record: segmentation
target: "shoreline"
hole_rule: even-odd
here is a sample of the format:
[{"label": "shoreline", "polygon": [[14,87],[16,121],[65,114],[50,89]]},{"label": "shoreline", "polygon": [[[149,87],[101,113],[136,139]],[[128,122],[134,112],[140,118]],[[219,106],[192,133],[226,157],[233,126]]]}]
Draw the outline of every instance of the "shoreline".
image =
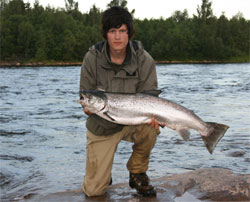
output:
[{"label": "shoreline", "polygon": [[[81,66],[82,64],[82,62],[29,62],[25,63],[17,62],[4,62],[0,61],[0,67],[36,67],[55,66]],[[237,63],[250,63],[250,61],[225,61],[207,60],[199,60],[201,61],[195,60],[186,60],[181,61],[175,60],[169,60],[159,61],[155,60],[155,63],[158,64],[218,64]]]},{"label": "shoreline", "polygon": [[79,201],[83,202],[98,201],[105,201],[109,202],[114,201],[137,201],[144,202],[149,201],[162,202],[169,201],[174,202],[193,201],[197,202],[208,201],[249,201],[250,197],[249,188],[250,174],[237,174],[225,168],[201,168],[196,170],[187,172],[180,174],[167,175],[164,177],[152,179],[151,181],[157,191],[157,196],[148,198],[143,197],[130,188],[127,182],[110,185],[106,194],[100,196],[86,197],[81,187],[75,189],[42,194],[33,192],[34,193],[27,193],[23,196],[19,196],[19,199],[35,201],[71,201],[75,202]]}]

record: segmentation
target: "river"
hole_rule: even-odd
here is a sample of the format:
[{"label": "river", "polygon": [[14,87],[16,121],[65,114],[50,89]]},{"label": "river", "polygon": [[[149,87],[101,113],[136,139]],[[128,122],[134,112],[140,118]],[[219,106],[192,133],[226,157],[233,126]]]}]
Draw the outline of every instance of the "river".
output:
[{"label": "river", "polygon": [[[0,68],[0,140],[1,144],[0,161],[0,172],[1,200],[20,200],[29,195],[41,195],[80,188],[84,176],[85,164],[86,129],[85,124],[86,116],[83,112],[81,106],[74,101],[78,96],[80,67],[20,67],[16,68]],[[189,142],[185,142],[173,131],[167,128],[162,129],[152,153],[148,173],[151,178],[161,177],[177,173],[181,173],[200,168],[211,168],[216,167],[227,168],[237,173],[250,173],[250,63],[242,64],[191,64],[157,65],[157,71],[159,83],[159,88],[163,91],[160,96],[176,102],[192,110],[205,121],[222,123],[231,126],[226,134],[216,147],[213,156],[209,154],[196,131],[191,131],[191,138]],[[131,143],[121,142],[118,147],[113,166],[112,176],[114,184],[128,181],[128,172],[126,168],[126,163],[131,153]]]}]

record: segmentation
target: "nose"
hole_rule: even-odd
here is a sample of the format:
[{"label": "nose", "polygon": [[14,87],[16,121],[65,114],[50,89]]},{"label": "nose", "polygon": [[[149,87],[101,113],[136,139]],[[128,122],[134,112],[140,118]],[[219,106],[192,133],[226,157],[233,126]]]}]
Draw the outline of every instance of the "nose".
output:
[{"label": "nose", "polygon": [[117,31],[115,33],[115,39],[120,39],[121,34],[119,33],[121,32]]}]

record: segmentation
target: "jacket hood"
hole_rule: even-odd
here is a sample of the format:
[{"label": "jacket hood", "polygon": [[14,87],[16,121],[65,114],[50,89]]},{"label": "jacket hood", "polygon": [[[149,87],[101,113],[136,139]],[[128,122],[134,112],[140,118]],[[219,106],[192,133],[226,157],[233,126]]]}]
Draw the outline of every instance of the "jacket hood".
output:
[{"label": "jacket hood", "polygon": [[[106,40],[93,45],[89,50],[89,52],[94,55],[95,58],[98,59],[98,62],[103,68],[108,69],[117,68],[125,70],[129,75],[133,75],[137,68],[137,65],[134,65],[138,63],[138,57],[143,54],[144,50],[142,43],[139,41],[129,41],[129,45],[131,57],[130,58],[125,64],[116,64],[111,62],[109,57],[107,53],[107,40]],[[126,66],[124,69],[123,66]]]}]

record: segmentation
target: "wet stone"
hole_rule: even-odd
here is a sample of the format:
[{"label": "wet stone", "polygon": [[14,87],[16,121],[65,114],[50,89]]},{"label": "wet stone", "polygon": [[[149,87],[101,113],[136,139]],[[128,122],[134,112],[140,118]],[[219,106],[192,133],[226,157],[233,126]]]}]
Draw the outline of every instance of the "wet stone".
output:
[{"label": "wet stone", "polygon": [[237,151],[229,151],[227,154],[227,156],[232,157],[243,157],[245,155],[245,151],[235,150]]}]

